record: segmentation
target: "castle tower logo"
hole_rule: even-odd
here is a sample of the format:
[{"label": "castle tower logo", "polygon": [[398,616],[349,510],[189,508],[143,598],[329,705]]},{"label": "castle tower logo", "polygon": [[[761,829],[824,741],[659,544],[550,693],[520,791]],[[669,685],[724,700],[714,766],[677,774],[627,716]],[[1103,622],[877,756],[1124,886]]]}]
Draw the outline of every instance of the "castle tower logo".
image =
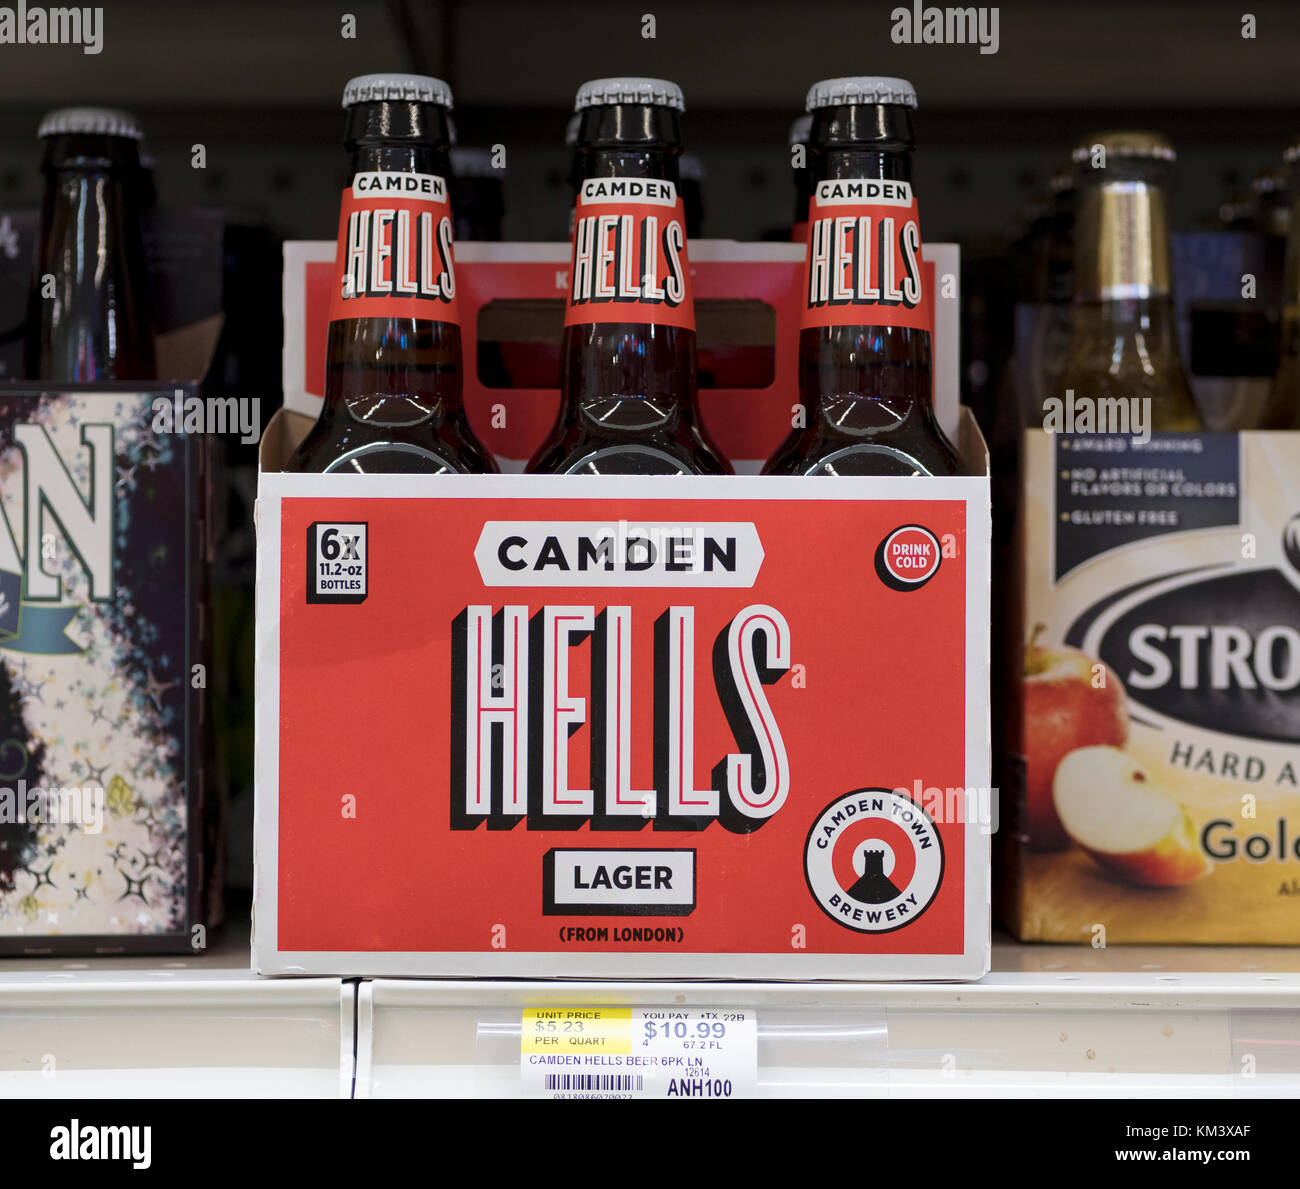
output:
[{"label": "castle tower logo", "polygon": [[805,874],[809,889],[821,909],[839,924],[863,933],[884,933],[903,928],[924,913],[935,897],[942,882],[944,863],[942,841],[934,821],[915,801],[899,792],[865,787],[842,795],[820,812],[808,835],[805,851]]}]

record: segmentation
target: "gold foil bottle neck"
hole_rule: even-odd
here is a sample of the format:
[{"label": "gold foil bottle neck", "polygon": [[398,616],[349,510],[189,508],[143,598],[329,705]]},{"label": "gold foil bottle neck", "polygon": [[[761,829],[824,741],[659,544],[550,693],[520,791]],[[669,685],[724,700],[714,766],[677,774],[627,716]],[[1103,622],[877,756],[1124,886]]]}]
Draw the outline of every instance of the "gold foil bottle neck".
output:
[{"label": "gold foil bottle neck", "polygon": [[1076,227],[1076,300],[1093,301],[1144,299],[1168,296],[1171,291],[1170,247],[1164,189],[1145,181],[1104,179],[1084,185],[1079,195],[1078,221]]}]

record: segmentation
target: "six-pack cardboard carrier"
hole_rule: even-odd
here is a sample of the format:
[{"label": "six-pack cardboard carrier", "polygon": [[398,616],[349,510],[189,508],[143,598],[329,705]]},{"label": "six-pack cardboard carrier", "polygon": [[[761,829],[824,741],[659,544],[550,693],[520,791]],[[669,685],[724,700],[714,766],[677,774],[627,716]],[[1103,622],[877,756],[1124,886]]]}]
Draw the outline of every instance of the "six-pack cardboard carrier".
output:
[{"label": "six-pack cardboard carrier", "polygon": [[[255,967],[264,973],[549,977],[977,978],[987,970],[989,949],[989,493],[984,443],[957,399],[957,296],[937,302],[936,409],[968,465],[965,478],[406,476],[283,474],[281,466],[320,408],[333,243],[286,246],[285,406],[263,437],[258,507]],[[751,473],[785,436],[796,400],[797,309],[803,247],[701,241],[692,245],[706,423],[726,454]],[[555,417],[557,352],[569,257],[566,244],[463,245],[456,248],[469,418],[508,470],[519,470]],[[956,278],[956,248],[928,245],[926,267]]]}]

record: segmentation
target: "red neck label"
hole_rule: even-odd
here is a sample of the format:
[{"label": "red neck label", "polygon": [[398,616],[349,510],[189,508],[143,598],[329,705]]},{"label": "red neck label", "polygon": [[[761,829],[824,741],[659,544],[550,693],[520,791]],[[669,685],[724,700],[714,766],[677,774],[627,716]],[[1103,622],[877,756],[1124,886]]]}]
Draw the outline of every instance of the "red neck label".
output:
[{"label": "red neck label", "polygon": [[810,201],[807,239],[808,251],[801,328],[837,326],[896,326],[933,331],[933,298],[924,286],[917,201],[911,184],[900,180],[864,179],[819,180]]},{"label": "red neck label", "polygon": [[694,310],[686,243],[684,205],[674,183],[655,178],[589,178],[582,182],[574,212],[573,249],[565,325],[596,323],[636,323],[669,325],[695,330]]},{"label": "red neck label", "polygon": [[453,248],[453,227],[446,179],[432,174],[387,172],[358,172],[342,197],[336,257],[339,275],[331,297],[329,321],[373,317],[411,318],[459,324]]}]

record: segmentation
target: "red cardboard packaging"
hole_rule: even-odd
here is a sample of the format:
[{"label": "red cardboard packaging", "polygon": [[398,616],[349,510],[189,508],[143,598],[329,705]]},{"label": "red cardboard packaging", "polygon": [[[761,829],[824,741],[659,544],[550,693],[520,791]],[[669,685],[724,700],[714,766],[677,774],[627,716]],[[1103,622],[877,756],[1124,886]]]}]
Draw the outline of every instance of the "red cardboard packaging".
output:
[{"label": "red cardboard packaging", "polygon": [[[309,426],[324,337],[307,259],[333,247],[286,247],[286,405],[263,438],[258,517],[257,818],[254,965],[264,973],[545,977],[977,978],[988,969],[990,832],[988,662],[989,500],[984,449],[971,417],[957,408],[955,332],[938,342],[937,397],[972,474],[946,479],[284,475],[281,464]],[[755,466],[784,434],[794,402],[795,295],[803,265],[797,247],[702,242],[691,247],[696,299],[762,305],[768,332],[724,308],[700,343],[720,375],[769,372],[765,387],[705,390],[704,417],[726,452]],[[457,250],[471,420],[500,457],[520,465],[551,423],[554,390],[488,388],[478,333],[494,303],[516,302],[521,333],[492,340],[500,346],[527,340],[527,319],[553,301],[564,245],[467,245]],[[956,250],[939,245],[928,257],[956,276]],[[940,326],[956,319],[956,299],[939,301]]]}]

